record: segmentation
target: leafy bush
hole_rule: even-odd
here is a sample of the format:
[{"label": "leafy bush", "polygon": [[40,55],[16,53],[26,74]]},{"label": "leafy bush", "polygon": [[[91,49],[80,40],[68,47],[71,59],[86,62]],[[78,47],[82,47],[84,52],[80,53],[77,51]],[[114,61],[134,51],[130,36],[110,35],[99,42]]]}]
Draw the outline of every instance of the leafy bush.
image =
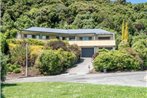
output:
[{"label": "leafy bush", "polygon": [[53,40],[50,40],[46,43],[45,48],[48,49],[56,50],[61,49],[65,51],[71,52],[75,54],[76,56],[76,60],[77,62],[80,58],[80,48],[78,46],[74,44],[75,45],[69,45],[69,43],[68,42],[56,39],[51,39]]},{"label": "leafy bush", "polygon": [[[25,45],[16,45],[16,47],[10,49],[10,51],[11,63],[14,64],[14,63],[20,65],[25,66],[26,54],[26,50]],[[28,50],[28,55],[30,52],[28,48]]]},{"label": "leafy bush", "polygon": [[[22,66],[25,66],[26,60],[26,48],[25,44],[9,44],[11,59],[11,63],[14,64],[14,63]],[[43,50],[43,46],[39,46],[35,45],[37,46],[31,45],[29,45],[28,48],[28,60],[29,66],[33,66],[34,65],[36,60],[38,56],[39,55],[40,55]]]},{"label": "leafy bush", "polygon": [[9,72],[20,73],[21,71],[21,66],[17,64],[7,64],[8,73]]},{"label": "leafy bush", "polygon": [[121,51],[110,51],[106,52],[100,52],[99,54],[94,60],[93,65],[94,63],[94,69],[95,67],[96,71],[103,71],[103,69],[107,69],[109,71],[119,71],[134,70],[139,70],[140,68],[140,62],[137,60],[132,56],[125,52]]},{"label": "leafy bush", "polygon": [[76,60],[77,58],[76,62],[77,61],[81,59],[80,58],[81,51],[79,46],[75,44],[71,45],[68,46],[70,47],[68,47],[70,51],[71,52],[75,54],[76,56]]},{"label": "leafy bush", "polygon": [[42,47],[45,43],[45,42],[40,40],[34,39],[8,39],[7,41],[8,43],[17,44],[23,44],[28,43],[30,45],[42,45]]},{"label": "leafy bush", "polygon": [[49,48],[50,50],[50,48],[54,50],[57,50],[61,48],[62,49],[66,51],[69,51],[68,46],[69,44],[61,40],[55,39],[51,39],[53,40],[50,40],[46,43],[45,48],[48,49]]},{"label": "leafy bush", "polygon": [[133,44],[132,48],[133,47],[139,54],[139,55],[143,61],[143,66],[146,70],[147,68],[147,39],[141,39],[137,41]]},{"label": "leafy bush", "polygon": [[36,64],[37,64],[39,69],[42,74],[49,75],[59,74],[66,70],[68,68],[73,66],[76,62],[76,55],[73,53],[65,51],[61,49],[57,50],[46,50],[43,52],[42,53],[39,57]]},{"label": "leafy bush", "polygon": [[65,70],[68,68],[73,66],[77,61],[76,55],[74,53],[70,52],[64,51],[61,49],[60,49],[56,51],[58,55],[60,58],[62,64]]},{"label": "leafy bush", "polygon": [[57,53],[56,53],[52,50],[45,50],[40,56],[38,59],[38,60],[37,64],[39,69],[42,74],[48,75],[52,75],[61,73],[63,70],[63,66],[62,66],[60,58]]},{"label": "leafy bush", "polygon": [[44,47],[43,46],[39,46],[35,45],[37,46],[32,45],[31,47],[30,45],[30,56],[29,60],[30,66],[33,66],[34,65],[37,58],[42,52]]}]

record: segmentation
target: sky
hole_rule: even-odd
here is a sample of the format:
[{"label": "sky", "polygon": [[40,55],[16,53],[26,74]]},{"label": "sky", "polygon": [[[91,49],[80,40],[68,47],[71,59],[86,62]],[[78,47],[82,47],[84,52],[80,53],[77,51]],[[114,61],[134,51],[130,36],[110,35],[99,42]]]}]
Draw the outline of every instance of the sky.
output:
[{"label": "sky", "polygon": [[136,3],[142,3],[147,2],[147,0],[127,0],[127,2]]}]

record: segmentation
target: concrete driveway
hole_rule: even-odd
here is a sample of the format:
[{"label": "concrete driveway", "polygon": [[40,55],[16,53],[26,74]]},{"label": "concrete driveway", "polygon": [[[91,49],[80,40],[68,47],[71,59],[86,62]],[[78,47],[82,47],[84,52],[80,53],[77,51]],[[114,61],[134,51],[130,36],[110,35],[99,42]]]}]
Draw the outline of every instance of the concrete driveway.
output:
[{"label": "concrete driveway", "polygon": [[77,74],[77,75],[90,73],[89,72],[92,68],[93,70],[92,62],[92,58],[81,58],[81,62],[76,65],[77,66],[70,69],[66,72],[68,72],[68,74],[73,75]]},{"label": "concrete driveway", "polygon": [[145,79],[145,76],[147,76],[147,71],[143,71],[141,72],[128,72],[112,73],[105,73],[89,74],[79,75],[75,74],[77,75],[61,74],[63,75],[50,76],[34,77],[22,78],[11,80],[6,80],[7,83],[25,82],[71,82],[84,83],[101,84],[117,85],[128,86],[132,86],[147,87],[147,79]]}]

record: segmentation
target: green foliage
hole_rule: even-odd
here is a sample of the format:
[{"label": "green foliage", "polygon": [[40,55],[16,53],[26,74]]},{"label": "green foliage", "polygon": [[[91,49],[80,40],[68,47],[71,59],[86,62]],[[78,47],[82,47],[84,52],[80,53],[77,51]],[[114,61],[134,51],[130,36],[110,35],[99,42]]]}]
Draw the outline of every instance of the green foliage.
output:
[{"label": "green foliage", "polygon": [[45,47],[48,48],[52,48],[50,49],[56,50],[60,49],[60,48],[66,51],[69,51],[68,46],[70,45],[68,43],[61,40],[55,39],[51,39],[53,40],[49,40],[46,44]]},{"label": "green foliage", "polygon": [[143,65],[146,70],[147,66],[147,39],[138,39],[138,41],[137,41],[134,43],[133,43],[132,47],[138,52],[143,61]]},{"label": "green foliage", "polygon": [[123,19],[127,20],[128,21],[129,29],[129,33],[133,35],[138,34],[142,31],[145,33],[147,29],[147,21],[146,23],[147,13],[146,15],[147,4],[146,3],[142,4],[134,4],[126,3],[126,0],[114,0],[117,2],[115,3],[114,3],[109,0],[18,0],[16,1],[12,0],[6,1],[2,0],[2,10],[1,8],[2,14],[2,21],[1,19],[2,25],[2,33],[7,33],[7,38],[11,38],[11,34],[13,30],[14,29],[19,31],[19,30],[27,28],[33,26],[45,27],[58,28],[100,28],[108,30],[113,30],[119,33],[120,35],[121,29],[120,25],[122,24]]},{"label": "green foliage", "polygon": [[61,73],[63,71],[63,67],[61,63],[60,58],[57,53],[56,53],[52,50],[46,50],[48,51],[44,51],[40,56],[38,60],[38,67],[41,73],[45,75],[52,75]]},{"label": "green foliage", "polygon": [[19,73],[21,72],[21,66],[17,64],[9,64],[11,63],[7,64],[7,66],[8,72]]},{"label": "green foliage", "polygon": [[70,52],[64,51],[61,49],[57,50],[46,50],[43,52],[42,53],[39,57],[36,62],[36,64],[42,74],[49,75],[59,74],[66,70],[68,68],[73,66],[77,61],[76,55],[75,54]]},{"label": "green foliage", "polygon": [[121,41],[118,46],[118,48],[119,50],[124,49],[129,47],[129,43],[125,41]]},{"label": "green foliage", "polygon": [[[12,64],[16,64],[20,65],[25,66],[26,55],[26,51],[25,44],[21,44],[23,45],[18,45],[15,47],[10,49],[10,53],[11,61]],[[30,53],[29,49],[28,51],[28,55]]]},{"label": "green foliage", "polygon": [[75,45],[69,45],[69,43],[68,42],[56,39],[51,39],[53,40],[49,40],[45,45],[45,48],[48,49],[56,50],[61,49],[65,51],[71,52],[75,54],[77,59],[77,62],[80,58],[80,50],[79,46]]},{"label": "green foliage", "polygon": [[65,69],[65,70],[70,67],[74,67],[72,66],[77,62],[77,58],[75,54],[71,52],[64,51],[61,49],[60,48],[57,52],[58,56],[59,55],[61,62]]},{"label": "green foliage", "polygon": [[4,55],[1,51],[0,54],[0,69],[1,73],[0,71],[1,81],[3,81],[6,79],[5,75],[6,77],[7,71],[6,65],[8,60],[8,56]]},{"label": "green foliage", "polygon": [[107,69],[109,71],[125,71],[130,70],[128,71],[133,70],[139,70],[140,68],[140,62],[137,60],[132,56],[127,53],[122,51],[119,51],[115,50],[117,51],[113,51],[103,52],[99,53],[99,54],[94,60],[93,65],[94,63],[94,69],[95,67],[96,71],[103,71],[103,69]]},{"label": "green foliage", "polygon": [[8,54],[9,52],[9,47],[7,41],[6,43],[6,39],[5,36],[0,33],[0,52],[5,53],[3,54]]},{"label": "green foliage", "polygon": [[40,45],[42,46],[46,43],[44,41],[33,39],[19,39],[21,40],[17,39],[8,39],[7,41],[10,45],[10,43],[15,44],[23,44],[28,43],[30,45]]}]

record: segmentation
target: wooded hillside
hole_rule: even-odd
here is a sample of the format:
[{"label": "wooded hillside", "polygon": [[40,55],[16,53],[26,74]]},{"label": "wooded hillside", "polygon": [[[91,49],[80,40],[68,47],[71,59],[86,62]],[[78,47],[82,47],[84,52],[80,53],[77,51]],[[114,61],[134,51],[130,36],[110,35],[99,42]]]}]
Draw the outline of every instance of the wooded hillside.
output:
[{"label": "wooded hillside", "polygon": [[132,35],[136,35],[140,33],[147,33],[147,3],[141,4],[137,4],[125,3],[126,0],[116,0],[116,2],[112,2],[109,0],[2,0],[2,10],[1,14],[2,18],[1,21],[2,25],[1,28],[1,32],[6,34],[7,38],[10,38],[15,36],[16,32],[20,31],[19,30],[34,26],[42,27],[59,28],[73,28],[71,29],[78,28],[100,28],[111,31],[116,32],[119,34],[121,33],[121,26],[123,19],[128,22],[129,33]]}]

